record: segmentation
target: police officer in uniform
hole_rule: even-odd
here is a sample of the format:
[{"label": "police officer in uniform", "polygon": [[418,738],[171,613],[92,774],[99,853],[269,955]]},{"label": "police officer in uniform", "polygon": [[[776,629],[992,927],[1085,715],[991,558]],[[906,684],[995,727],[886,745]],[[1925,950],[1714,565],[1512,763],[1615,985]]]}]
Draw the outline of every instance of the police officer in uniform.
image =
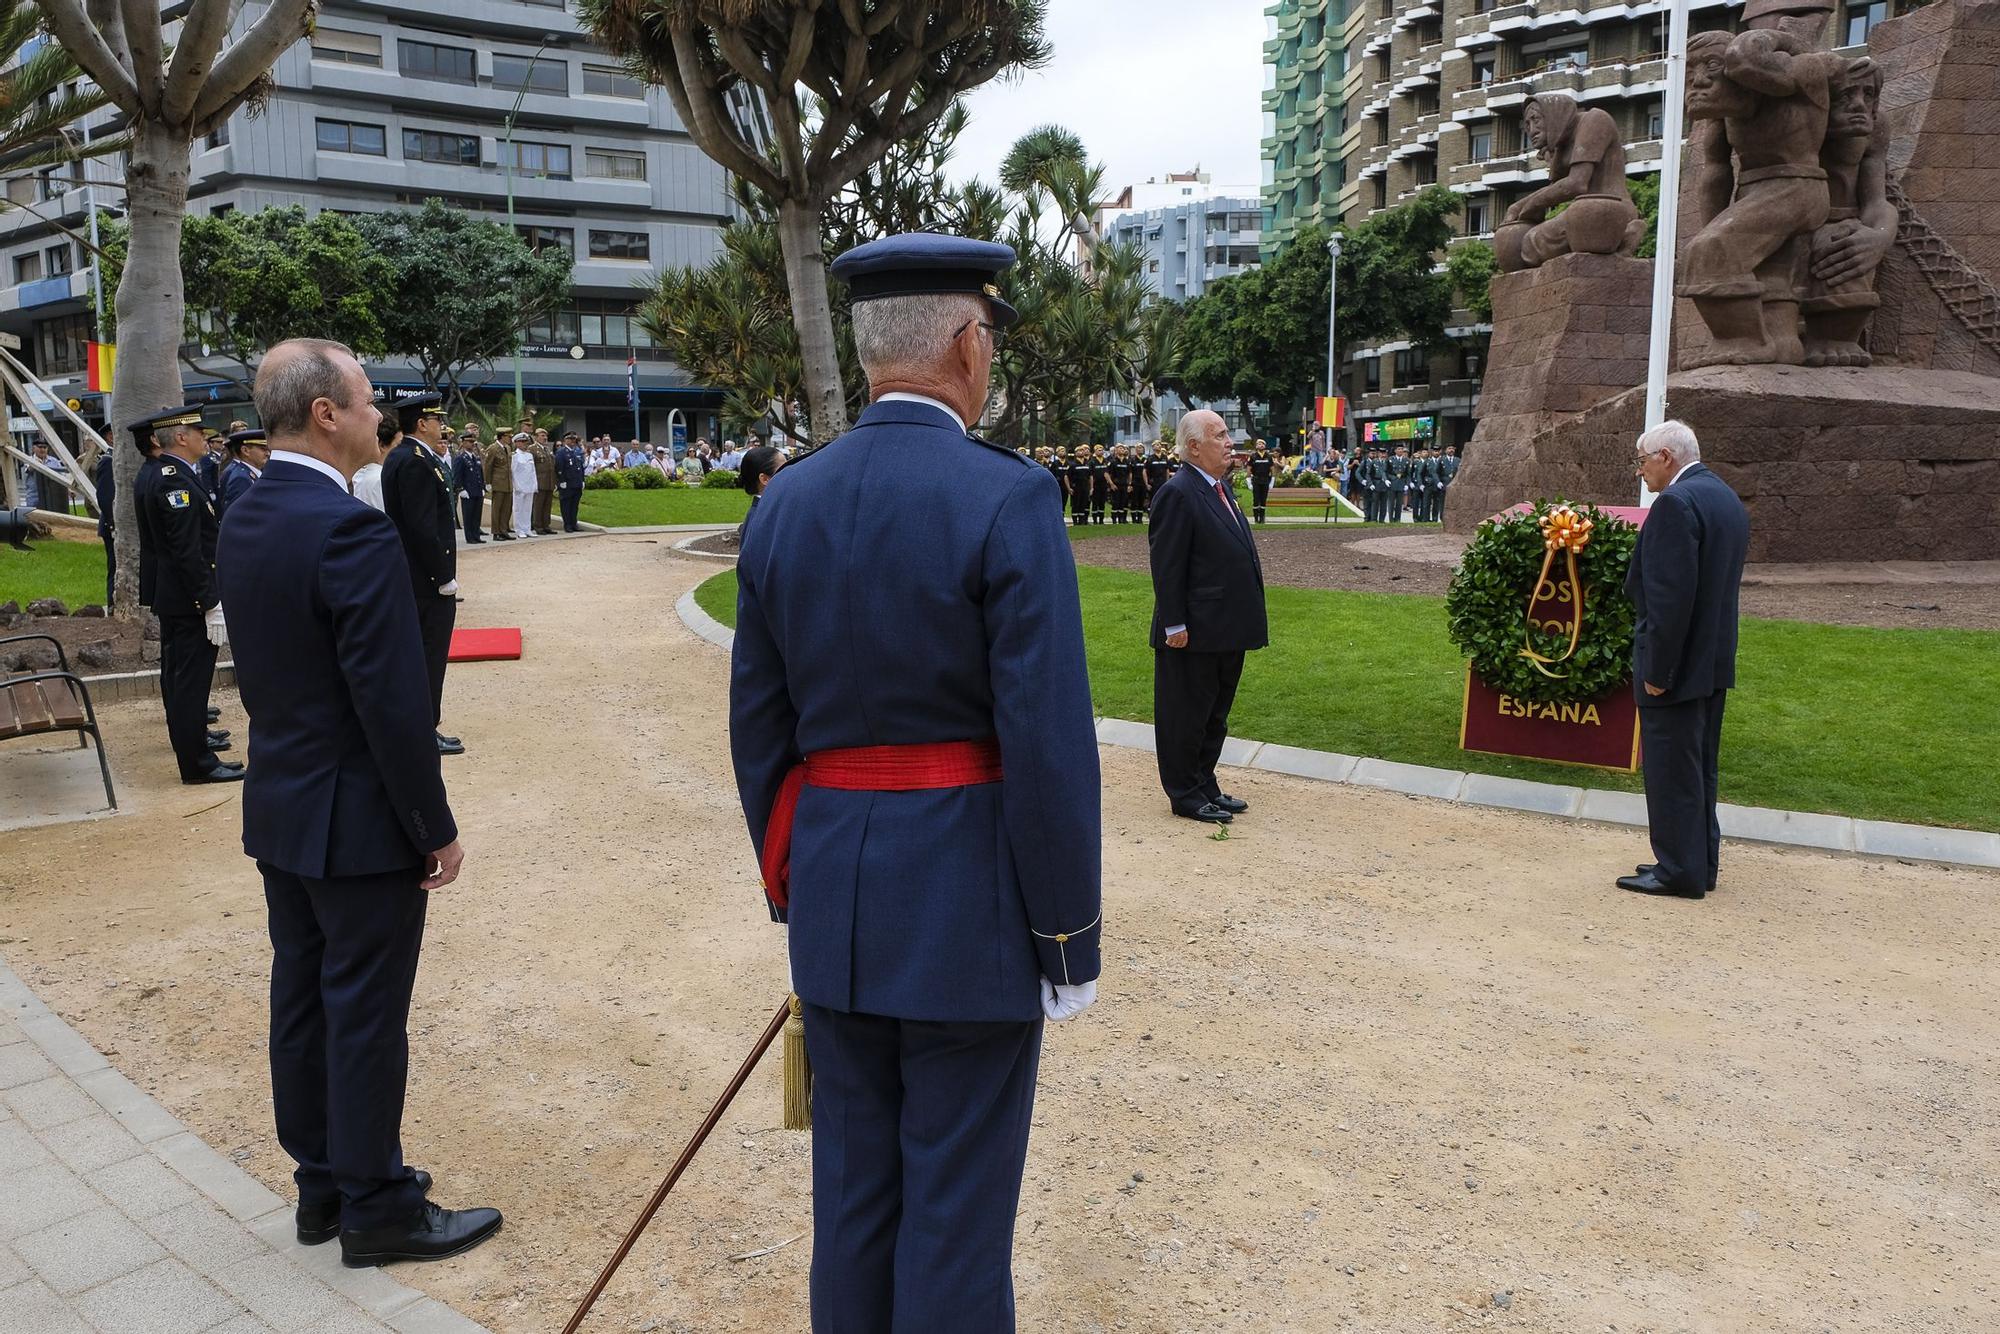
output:
[{"label": "police officer in uniform", "polygon": [[995,344],[1015,316],[993,283],[1015,255],[1007,246],[920,233],[887,237],[846,252],[832,266],[852,298],[855,345],[874,401],[835,447],[788,466],[772,480],[741,553],[729,731],[741,800],[773,904],[788,920],[791,968],[814,1070],[812,1328],[819,1333],[903,1331],[997,1334],[1015,1329],[1010,1259],[1044,1020],[1068,1019],[1093,1000],[1099,968],[1100,780],[1074,567],[1053,482],[1014,453],[966,433],[985,407]]},{"label": "police officer in uniform", "polygon": [[1457,446],[1446,447],[1443,457],[1439,461],[1439,472],[1440,482],[1438,506],[1438,518],[1442,519],[1448,491],[1460,467],[1460,460]]},{"label": "police officer in uniform", "polygon": [[219,644],[223,639],[223,614],[215,576],[218,527],[213,500],[201,484],[199,465],[207,450],[198,409],[175,408],[134,423],[132,430],[149,432],[160,448],[135,481],[135,509],[141,540],[141,592],[160,622],[161,695],[170,739],[183,784],[241,781],[244,767],[217,759],[214,744],[218,735],[207,730],[208,701]]},{"label": "police officer in uniform", "polygon": [[1361,491],[1364,522],[1372,523],[1379,522],[1382,502],[1380,484],[1378,479],[1381,469],[1378,446],[1368,446],[1361,451],[1354,464],[1353,474],[1356,484]]},{"label": "police officer in uniform", "polygon": [[475,426],[468,424],[453,455],[452,462],[453,481],[458,495],[466,545],[483,544],[481,512],[486,487],[485,476]]},{"label": "police officer in uniform", "polygon": [[[452,480],[442,452],[443,413],[439,394],[431,393],[401,399],[395,408],[402,437],[382,465],[383,508],[398,532],[406,558],[428,676],[434,730],[441,717],[443,684],[457,606],[456,535]],[[436,748],[441,755],[457,755],[465,751],[461,739],[436,732]]]},{"label": "police officer in uniform", "polygon": [[503,437],[506,433],[497,431],[494,440],[484,448],[482,461],[491,508],[491,528],[496,541],[512,541],[516,535],[512,532],[512,507],[513,493],[511,469],[512,447]]},{"label": "police officer in uniform", "polygon": [[1386,469],[1388,506],[1385,521],[1392,523],[1402,522],[1410,487],[1413,465],[1405,446],[1398,445],[1388,461]]},{"label": "police officer in uniform", "polygon": [[1272,484],[1276,461],[1262,438],[1256,440],[1249,464],[1252,492],[1254,522],[1265,523],[1268,497]]},{"label": "police officer in uniform", "polygon": [[586,455],[577,433],[571,432],[564,435],[562,444],[556,448],[554,456],[554,469],[564,532],[571,533],[580,532],[578,513],[586,470]]}]

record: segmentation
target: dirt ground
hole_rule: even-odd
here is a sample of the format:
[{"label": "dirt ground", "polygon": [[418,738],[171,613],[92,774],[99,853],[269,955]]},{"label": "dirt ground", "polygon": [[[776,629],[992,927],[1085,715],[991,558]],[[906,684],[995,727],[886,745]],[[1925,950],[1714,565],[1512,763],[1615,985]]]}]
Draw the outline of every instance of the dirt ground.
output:
[{"label": "dirt ground", "polygon": [[[1701,903],[1636,899],[1609,884],[1644,853],[1639,835],[1244,772],[1228,781],[1253,807],[1226,842],[1167,814],[1148,755],[1105,750],[1106,973],[1096,1008],[1048,1035],[1016,1248],[1021,1327],[1079,1334],[1208,1331],[1990,1331],[2000,1326],[2000,925],[2000,876],[1730,844],[1718,894]],[[509,1215],[498,1240],[456,1261],[396,1273],[505,1334],[555,1331],[785,992],[784,937],[765,918],[730,779],[725,732],[726,656],[678,625],[673,599],[717,567],[635,534],[467,553],[463,625],[522,625],[525,659],[451,669],[445,723],[469,748],[446,769],[469,855],[462,881],[434,897],[416,1003],[406,1146],[446,1204],[494,1203]],[[53,1007],[194,1129],[283,1194],[290,1168],[273,1141],[263,1050],[267,953],[257,876],[240,851],[234,794],[175,786],[156,704],[114,707],[108,729],[130,815],[0,836],[0,952]],[[757,1076],[627,1264],[588,1330],[803,1331],[809,1235],[759,1258],[734,1259],[809,1230],[808,1140],[780,1131],[776,1063]]]},{"label": "dirt ground", "polygon": [[[1750,567],[1740,594],[1742,615],[1886,628],[2000,629],[2000,561],[1986,569],[1962,566],[1945,579],[1856,566],[1816,572],[1808,583],[1781,567]],[[1457,540],[1430,528],[1391,536],[1382,528],[1277,525],[1258,529],[1257,539],[1267,582],[1276,585],[1361,591],[1443,595],[1448,588]],[[1145,537],[1135,532],[1075,543],[1078,562],[1139,571],[1148,569]],[[1415,544],[1429,559],[1413,559],[1395,552]]]}]

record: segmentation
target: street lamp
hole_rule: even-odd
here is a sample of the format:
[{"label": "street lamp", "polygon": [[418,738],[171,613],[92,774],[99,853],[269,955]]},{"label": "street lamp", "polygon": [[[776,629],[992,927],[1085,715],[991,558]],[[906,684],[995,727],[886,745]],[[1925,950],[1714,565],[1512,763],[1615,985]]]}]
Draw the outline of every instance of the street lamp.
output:
[{"label": "street lamp", "polygon": [[[541,44],[529,59],[527,76],[523,81],[505,122],[504,149],[504,162],[507,196],[507,211],[509,230],[517,235],[513,178],[516,156],[512,139],[517,118],[526,94],[532,82],[535,65],[541,55],[555,39],[554,35],[545,35]],[[513,358],[514,388],[517,412],[525,410],[521,348],[521,338],[517,333],[516,348]]]},{"label": "street lamp", "polygon": [[1327,357],[1327,397],[1338,398],[1337,381],[1336,335],[1338,262],[1341,252],[1341,239],[1336,233],[1328,239],[1327,247],[1330,258],[1329,275],[1329,327]]}]

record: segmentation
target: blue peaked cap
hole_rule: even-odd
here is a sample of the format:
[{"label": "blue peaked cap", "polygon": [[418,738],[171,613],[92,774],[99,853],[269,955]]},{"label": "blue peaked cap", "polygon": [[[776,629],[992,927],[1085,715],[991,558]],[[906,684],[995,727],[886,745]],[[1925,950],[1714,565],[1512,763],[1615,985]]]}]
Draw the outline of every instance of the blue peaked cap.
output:
[{"label": "blue peaked cap", "polygon": [[996,284],[997,276],[1016,263],[1015,249],[1003,244],[933,233],[894,234],[853,248],[836,258],[830,273],[847,284],[851,300],[858,302],[895,296],[958,293],[983,296],[992,309],[995,323],[1005,329],[1018,322],[1018,312],[1002,297]]}]

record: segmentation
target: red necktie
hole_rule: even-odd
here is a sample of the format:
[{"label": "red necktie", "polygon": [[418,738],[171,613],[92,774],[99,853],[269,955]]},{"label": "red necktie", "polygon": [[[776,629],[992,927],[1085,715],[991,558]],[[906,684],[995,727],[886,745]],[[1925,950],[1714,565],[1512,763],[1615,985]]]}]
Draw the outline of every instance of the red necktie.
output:
[{"label": "red necktie", "polygon": [[1233,522],[1236,518],[1236,511],[1227,496],[1223,483],[1219,482],[1214,483],[1214,492]]}]

